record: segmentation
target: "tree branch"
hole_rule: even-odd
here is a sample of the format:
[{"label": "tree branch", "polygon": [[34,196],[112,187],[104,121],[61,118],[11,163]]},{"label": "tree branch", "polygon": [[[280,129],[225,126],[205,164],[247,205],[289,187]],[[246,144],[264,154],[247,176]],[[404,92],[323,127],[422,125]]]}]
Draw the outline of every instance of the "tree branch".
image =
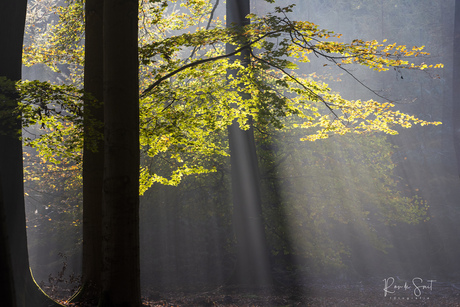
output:
[{"label": "tree branch", "polygon": [[[210,13],[210,18],[209,16],[207,27],[206,25],[206,30],[209,30],[211,23],[213,19],[213,17],[218,5],[219,5],[219,0],[216,0],[216,2],[212,9]],[[198,46],[195,46],[191,53],[191,55],[189,57],[190,61],[193,58],[196,52],[199,48]]]},{"label": "tree branch", "polygon": [[324,100],[324,98],[314,92],[314,91],[307,87],[303,84],[296,78],[287,72],[287,71],[280,67],[272,63],[261,58],[256,56],[252,51],[251,55],[257,60],[275,68],[281,71],[282,72],[296,83],[298,84],[307,91],[314,97],[315,97],[323,103],[330,111],[336,118],[339,118],[337,114],[333,110],[328,102]]},{"label": "tree branch", "polygon": [[185,65],[159,78],[145,90],[142,93],[140,97],[142,98],[148,95],[148,93],[163,81],[169,78],[186,69],[200,65],[209,62],[218,60],[232,56],[240,52],[245,49],[250,48],[252,45],[268,36],[281,32],[281,30],[269,32],[265,34],[253,41],[241,47],[230,53],[219,56],[198,60]]}]

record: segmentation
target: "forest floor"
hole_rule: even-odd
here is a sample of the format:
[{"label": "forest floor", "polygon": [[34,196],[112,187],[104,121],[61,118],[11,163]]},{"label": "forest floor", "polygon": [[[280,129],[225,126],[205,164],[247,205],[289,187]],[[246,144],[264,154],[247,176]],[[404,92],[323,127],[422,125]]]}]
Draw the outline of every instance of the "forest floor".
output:
[{"label": "forest floor", "polygon": [[159,293],[153,292],[144,298],[144,306],[209,306],[233,306],[238,307],[255,306],[302,306],[327,307],[334,306],[347,307],[370,306],[374,307],[383,306],[407,306],[460,307],[460,289],[450,283],[433,283],[432,290],[422,289],[419,297],[414,294],[414,286],[409,289],[404,290],[404,283],[400,289],[396,289],[394,294],[384,295],[384,281],[380,283],[362,283],[340,284],[324,282],[319,282],[308,286],[307,290],[297,291],[287,288],[282,291],[232,291],[222,288],[207,292],[189,294],[182,292]]},{"label": "forest floor", "polygon": [[[320,281],[311,283],[301,290],[295,290],[291,288],[285,288],[281,290],[273,290],[246,291],[221,287],[210,291],[194,289],[194,291],[184,290],[158,291],[154,289],[143,289],[143,305],[151,307],[164,306],[170,307],[174,306],[201,306],[205,307],[220,306],[236,307],[299,306],[329,307],[334,306],[347,307],[370,306],[374,307],[385,306],[405,306],[460,307],[460,290],[459,283],[443,282],[433,282],[430,289],[427,282],[417,289],[413,286],[411,281],[398,281],[387,287],[386,297],[384,292],[385,285],[383,280],[375,280],[368,282],[334,282]],[[86,304],[67,304],[67,306],[91,306]],[[55,299],[60,299],[56,294]]]}]

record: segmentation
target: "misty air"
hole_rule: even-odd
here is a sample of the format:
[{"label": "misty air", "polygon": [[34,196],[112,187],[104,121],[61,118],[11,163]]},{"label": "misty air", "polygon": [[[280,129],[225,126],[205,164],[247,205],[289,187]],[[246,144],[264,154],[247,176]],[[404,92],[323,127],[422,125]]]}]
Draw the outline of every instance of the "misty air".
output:
[{"label": "misty air", "polygon": [[89,306],[460,306],[460,63],[460,1],[350,0],[123,0],[5,0],[0,3],[0,267],[0,305],[8,307]]}]

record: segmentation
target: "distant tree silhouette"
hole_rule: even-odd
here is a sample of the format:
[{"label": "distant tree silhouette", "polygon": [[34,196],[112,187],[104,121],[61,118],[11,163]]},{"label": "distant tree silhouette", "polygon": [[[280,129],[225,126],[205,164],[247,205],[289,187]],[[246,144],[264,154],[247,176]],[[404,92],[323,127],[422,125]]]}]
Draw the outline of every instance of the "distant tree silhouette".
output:
[{"label": "distant tree silhouette", "polygon": [[[258,287],[271,285],[271,280],[267,246],[263,224],[260,191],[260,183],[258,163],[253,128],[251,127],[247,130],[242,130],[236,119],[229,129],[229,142],[231,161],[233,208],[233,225],[237,242],[237,262],[235,272],[230,282],[243,287]],[[250,12],[249,0],[227,1],[227,26],[242,27],[250,22],[246,17]],[[231,57],[232,61],[239,60],[245,65],[249,65],[250,51],[247,47],[240,54]],[[228,43],[226,49],[227,54],[234,52],[237,47]],[[236,78],[237,71],[229,71]]]}]

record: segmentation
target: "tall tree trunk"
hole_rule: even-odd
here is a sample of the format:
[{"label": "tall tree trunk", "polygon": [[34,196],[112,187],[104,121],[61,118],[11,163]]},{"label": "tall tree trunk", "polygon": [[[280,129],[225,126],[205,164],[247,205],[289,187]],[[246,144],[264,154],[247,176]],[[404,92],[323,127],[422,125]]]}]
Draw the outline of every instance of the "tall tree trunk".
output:
[{"label": "tall tree trunk", "polygon": [[[243,287],[261,287],[271,285],[271,279],[268,253],[262,216],[258,162],[252,126],[249,130],[241,130],[236,120],[229,128],[229,142],[231,158],[233,208],[233,223],[237,244],[237,263],[235,273],[231,282]],[[248,23],[246,16],[250,13],[249,0],[227,1],[227,26],[233,25],[241,27]],[[240,55],[234,56],[232,60],[238,59],[243,63],[248,63],[250,52],[244,49]],[[233,52],[237,46],[227,44],[227,53]],[[236,75],[237,71],[229,71],[229,74]]]},{"label": "tall tree trunk", "polygon": [[[8,298],[13,301],[11,306],[51,306],[58,305],[46,296],[35,284],[30,271],[28,258],[24,200],[23,173],[22,143],[19,137],[21,132],[21,116],[15,112],[18,97],[13,82],[21,79],[22,55],[22,50],[27,0],[2,0],[0,4],[0,77],[6,77],[8,81],[1,84],[0,89],[0,113],[2,117],[0,121],[0,178],[2,194],[2,210],[6,219],[0,218],[0,223],[6,223],[0,227],[8,232],[1,237],[8,237],[8,243],[4,246],[6,254],[1,257],[8,259],[8,252],[10,256],[10,265],[6,264],[7,271],[0,274],[5,274],[5,278],[13,278],[14,282],[10,284],[9,297],[14,290],[15,298]],[[4,304],[2,295],[0,299]]]},{"label": "tall tree trunk", "polygon": [[454,143],[454,147],[456,152],[458,171],[460,177],[460,0],[455,0],[455,16],[454,33],[453,70],[453,83],[452,87],[453,91],[453,97],[452,101],[453,105],[453,111],[452,113],[453,117],[452,121],[453,129]]},{"label": "tall tree trunk", "polygon": [[104,5],[103,37],[104,67],[104,79],[105,149],[103,193],[104,202],[103,209],[103,267],[102,282],[103,290],[101,306],[140,306],[139,221],[139,101],[138,68],[138,0],[105,0]]},{"label": "tall tree trunk", "polygon": [[72,301],[94,301],[98,299],[101,289],[102,259],[102,205],[103,199],[102,195],[103,185],[104,157],[104,142],[99,137],[104,133],[102,125],[104,120],[103,97],[103,0],[87,0],[85,4],[85,56],[84,79],[85,100],[84,115],[84,140],[83,163],[83,246],[82,269],[82,288],[80,292]]}]

